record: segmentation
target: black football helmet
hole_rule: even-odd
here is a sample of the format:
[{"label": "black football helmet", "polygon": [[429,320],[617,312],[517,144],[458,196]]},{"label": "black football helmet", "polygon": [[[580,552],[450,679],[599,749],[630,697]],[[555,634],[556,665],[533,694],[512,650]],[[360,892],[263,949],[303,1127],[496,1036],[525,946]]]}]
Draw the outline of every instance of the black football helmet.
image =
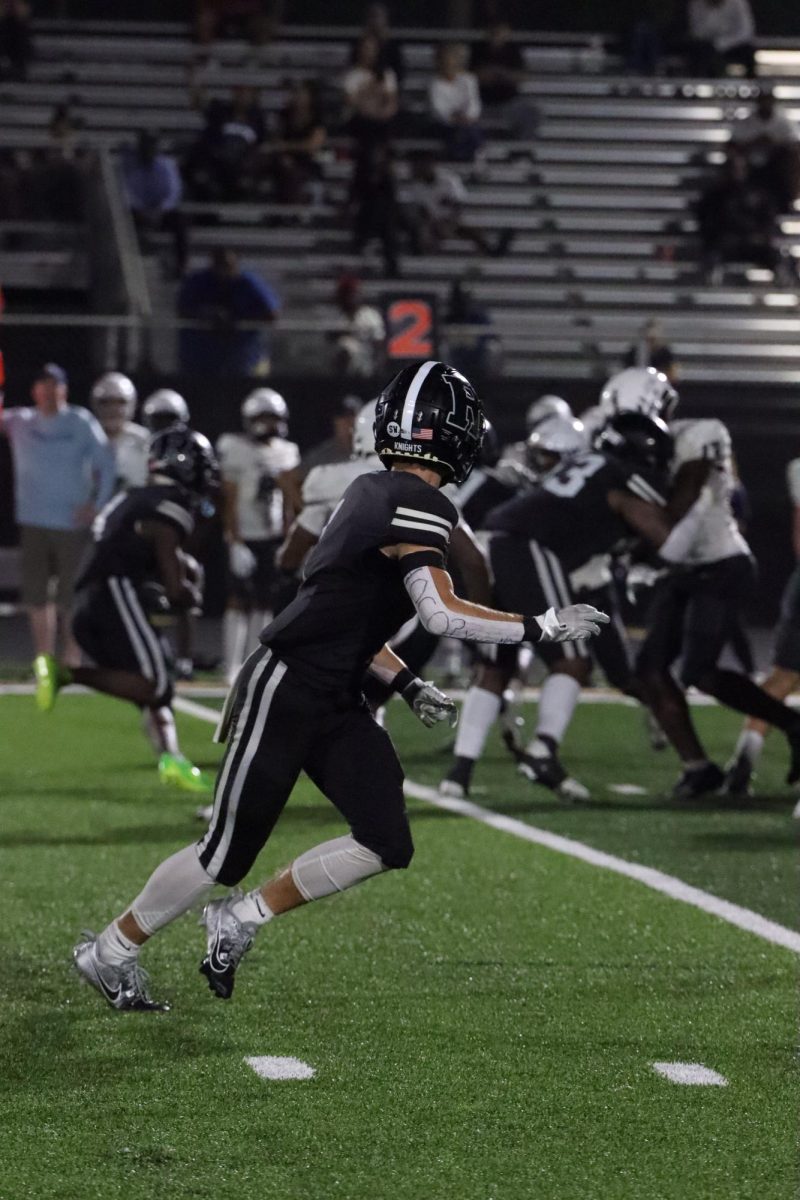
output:
[{"label": "black football helmet", "polygon": [[469,381],[458,371],[444,362],[431,360],[410,365],[399,372],[378,397],[374,429],[376,451],[388,469],[396,461],[409,461],[438,470],[446,483],[462,484],[468,477],[480,453],[485,425],[481,401]]},{"label": "black football helmet", "polygon": [[481,468],[491,468],[497,465],[501,457],[502,449],[499,437],[495,428],[488,418],[484,418],[484,433],[478,461]]},{"label": "black football helmet", "polygon": [[208,499],[219,486],[220,474],[217,459],[210,443],[205,436],[184,426],[174,426],[153,436],[150,443],[149,458],[149,472],[152,477],[162,477],[170,480],[182,488],[194,499],[200,502]]},{"label": "black football helmet", "polygon": [[625,411],[613,416],[601,429],[594,442],[595,449],[612,459],[642,469],[648,469],[662,474],[666,473],[673,455],[673,438],[667,425],[661,418],[636,411]]}]

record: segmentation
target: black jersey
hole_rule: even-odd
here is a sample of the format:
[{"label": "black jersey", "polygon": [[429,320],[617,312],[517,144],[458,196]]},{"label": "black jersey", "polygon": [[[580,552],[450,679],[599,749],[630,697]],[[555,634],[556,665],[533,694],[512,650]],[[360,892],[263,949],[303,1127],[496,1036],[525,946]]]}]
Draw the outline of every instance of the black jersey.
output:
[{"label": "black jersey", "polygon": [[400,562],[381,553],[382,548],[403,543],[427,547],[440,552],[445,560],[450,534],[459,517],[454,506],[439,490],[408,471],[377,471],[360,476],[349,486],[307,562],[304,580],[294,600],[263,630],[261,641],[272,648],[298,676],[324,691],[358,693],[370,660],[415,611],[405,590]]},{"label": "black jersey", "polygon": [[523,467],[509,461],[501,461],[495,468],[475,468],[466,483],[459,489],[456,498],[457,505],[467,523],[474,529],[480,529],[488,513],[535,483],[533,476]]},{"label": "black jersey", "polygon": [[630,527],[608,506],[607,495],[612,490],[629,490],[639,498],[661,504],[665,502],[658,488],[659,480],[597,453],[588,451],[572,457],[542,478],[537,487],[491,510],[482,526],[489,531],[506,533],[537,542],[554,553],[568,572],[575,570],[596,555],[610,552],[619,542],[631,535]]},{"label": "black jersey", "polygon": [[176,529],[182,541],[192,532],[194,521],[185,504],[184,493],[174,485],[153,485],[133,489],[116,495],[98,515],[92,527],[93,543],[82,566],[76,584],[78,588],[113,577],[128,577],[136,584],[159,579],[159,572],[153,544],[138,533],[142,521],[156,521],[165,523]]}]

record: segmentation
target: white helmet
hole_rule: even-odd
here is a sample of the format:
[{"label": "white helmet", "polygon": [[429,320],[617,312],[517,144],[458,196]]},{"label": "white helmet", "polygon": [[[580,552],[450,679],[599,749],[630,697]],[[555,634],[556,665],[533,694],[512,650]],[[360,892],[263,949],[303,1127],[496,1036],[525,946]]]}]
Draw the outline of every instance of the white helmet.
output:
[{"label": "white helmet", "polygon": [[570,406],[563,398],[553,394],[545,394],[530,404],[526,413],[526,429],[529,434],[547,417],[556,416],[570,421],[573,415]]},{"label": "white helmet", "polygon": [[669,422],[678,404],[678,395],[665,375],[652,367],[630,367],[612,376],[605,385],[600,395],[600,405],[607,420],[621,412],[634,411]]},{"label": "white helmet", "polygon": [[580,415],[580,420],[584,427],[585,435],[588,444],[592,444],[595,437],[603,427],[608,419],[608,414],[600,404],[596,404],[585,410]]},{"label": "white helmet", "polygon": [[362,407],[356,418],[353,431],[352,450],[354,456],[360,458],[370,457],[376,454],[374,428],[378,399],[368,402]]},{"label": "white helmet", "polygon": [[124,404],[124,420],[129,422],[134,416],[137,400],[137,390],[131,379],[120,372],[112,371],[104,374],[95,381],[90,394],[90,401],[92,409],[97,413],[100,407],[108,402]]},{"label": "white helmet", "polygon": [[256,389],[247,396],[242,405],[241,410],[243,425],[247,433],[256,438],[268,438],[274,436],[285,437],[288,429],[289,410],[285,400],[278,392],[271,388],[262,387]]},{"label": "white helmet", "polygon": [[558,416],[549,416],[542,420],[529,436],[526,445],[529,464],[537,473],[544,473],[552,468],[561,458],[575,454],[587,448],[586,435],[582,423],[572,417],[568,419]]},{"label": "white helmet", "polygon": [[162,431],[174,425],[188,425],[190,418],[189,408],[184,398],[176,391],[167,388],[157,390],[148,397],[143,404],[142,415],[146,426],[153,433]]}]

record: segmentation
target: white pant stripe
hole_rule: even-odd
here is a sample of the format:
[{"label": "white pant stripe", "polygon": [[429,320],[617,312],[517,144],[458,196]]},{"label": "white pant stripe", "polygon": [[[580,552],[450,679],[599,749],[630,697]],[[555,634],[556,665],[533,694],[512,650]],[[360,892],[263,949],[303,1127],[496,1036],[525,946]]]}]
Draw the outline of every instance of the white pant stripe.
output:
[{"label": "white pant stripe", "polygon": [[121,588],[119,579],[111,576],[108,580],[109,589],[118,611],[137,659],[142,674],[145,678],[154,679],[154,672],[152,662],[131,614]]},{"label": "white pant stripe", "polygon": [[132,583],[128,578],[122,578],[121,583],[124,594],[127,600],[130,612],[148,649],[154,669],[154,677],[157,696],[161,696],[167,689],[169,681],[166,663],[163,650],[158,638],[148,621]]}]

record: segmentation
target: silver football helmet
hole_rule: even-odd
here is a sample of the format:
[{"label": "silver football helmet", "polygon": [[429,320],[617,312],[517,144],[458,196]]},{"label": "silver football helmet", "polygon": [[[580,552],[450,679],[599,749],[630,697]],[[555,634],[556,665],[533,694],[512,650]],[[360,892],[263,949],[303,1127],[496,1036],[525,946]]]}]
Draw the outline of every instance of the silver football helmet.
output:
[{"label": "silver football helmet", "polygon": [[657,417],[667,422],[672,419],[678,403],[678,395],[665,375],[652,367],[629,367],[611,377],[606,383],[600,395],[600,407],[608,419],[622,412],[638,412],[651,417]]},{"label": "silver football helmet", "polygon": [[564,457],[579,453],[587,448],[587,438],[582,422],[572,418],[551,415],[542,420],[528,437],[526,446],[529,465],[538,473],[544,473],[549,470]]},{"label": "silver football helmet", "polygon": [[263,387],[256,389],[247,396],[241,408],[243,426],[248,435],[258,440],[268,440],[273,436],[285,437],[288,431],[289,410],[285,400],[278,392],[271,388]]},{"label": "silver football helmet", "polygon": [[526,412],[526,429],[529,434],[544,420],[548,417],[555,416],[568,420],[572,419],[573,415],[569,404],[562,397],[552,394],[544,394],[530,404]]},{"label": "silver football helmet", "polygon": [[96,380],[91,390],[90,397],[91,407],[104,429],[108,426],[113,426],[115,432],[119,432],[125,423],[133,419],[137,402],[137,390],[131,379],[120,372],[112,371],[104,374]]},{"label": "silver football helmet", "polygon": [[184,398],[176,391],[167,388],[157,390],[146,399],[143,405],[142,414],[145,425],[153,433],[161,432],[176,425],[188,425],[190,420],[190,414],[188,406]]},{"label": "silver football helmet", "polygon": [[353,429],[352,448],[353,456],[359,458],[365,458],[376,455],[374,428],[376,410],[378,401],[376,399],[365,404],[357,415]]}]

